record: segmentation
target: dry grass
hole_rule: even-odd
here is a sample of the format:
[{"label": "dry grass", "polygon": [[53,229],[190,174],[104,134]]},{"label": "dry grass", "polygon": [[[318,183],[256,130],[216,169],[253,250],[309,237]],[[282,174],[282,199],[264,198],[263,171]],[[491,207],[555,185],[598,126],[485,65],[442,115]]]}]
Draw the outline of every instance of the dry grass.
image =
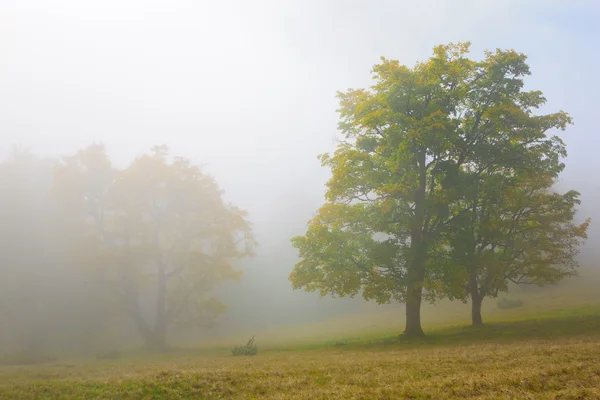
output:
[{"label": "dry grass", "polygon": [[123,360],[79,361],[73,364],[58,363],[32,367],[0,367],[0,398],[46,398],[83,399],[100,398],[123,399],[177,399],[182,398],[205,399],[344,399],[353,398],[376,399],[460,399],[467,398],[490,399],[600,399],[600,316],[597,309],[586,308],[527,320],[493,324],[480,329],[458,327],[438,329],[421,342],[403,342],[392,337],[360,339],[355,343],[339,347],[320,344],[299,350],[294,348],[260,351],[256,357],[232,357],[226,353],[194,355],[188,352],[149,357],[132,355]]}]

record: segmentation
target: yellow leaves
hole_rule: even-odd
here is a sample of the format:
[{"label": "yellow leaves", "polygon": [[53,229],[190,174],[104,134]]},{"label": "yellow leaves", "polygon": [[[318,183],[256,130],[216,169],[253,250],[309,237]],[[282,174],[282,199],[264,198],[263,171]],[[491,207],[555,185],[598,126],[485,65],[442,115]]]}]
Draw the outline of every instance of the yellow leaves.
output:
[{"label": "yellow leaves", "polygon": [[319,290],[322,295],[328,294],[347,295],[353,296],[360,290],[364,283],[368,281],[369,273],[374,263],[374,255],[385,256],[380,252],[370,253],[368,249],[375,249],[376,242],[371,238],[363,234],[363,230],[360,226],[369,220],[368,211],[360,204],[354,206],[342,204],[328,203],[321,208],[317,217],[312,220],[305,236],[297,237],[292,240],[293,245],[300,251],[301,261],[295,266],[294,272],[289,276],[294,288],[305,288],[305,290]]},{"label": "yellow leaves", "polygon": [[[331,168],[332,176],[327,185],[327,203],[310,223],[306,236],[293,241],[304,261],[297,265],[294,277],[303,283],[297,287],[318,288],[324,293],[347,294],[360,284],[368,297],[382,299],[400,293],[407,283],[370,272],[377,268],[393,269],[392,264],[410,261],[410,233],[424,232],[426,276],[432,279],[431,291],[444,293],[444,281],[426,274],[449,274],[455,269],[464,272],[462,262],[477,266],[482,274],[489,272],[496,289],[505,284],[504,275],[509,267],[523,268],[523,253],[533,254],[536,246],[547,248],[553,240],[556,245],[546,251],[556,256],[563,249],[563,261],[575,247],[571,238],[585,231],[587,225],[571,227],[573,202],[539,196],[539,190],[548,188],[562,168],[559,159],[565,154],[564,143],[545,136],[545,130],[562,126],[569,121],[568,115],[561,113],[538,117],[531,114],[531,108],[544,102],[541,92],[523,93],[523,76],[529,73],[525,56],[512,50],[488,52],[482,62],[467,59],[470,42],[437,46],[432,57],[410,69],[393,60],[384,59],[373,68],[375,84],[368,90],[353,90],[339,94],[341,109],[340,128],[348,140],[340,144],[334,154],[320,156],[322,165]],[[390,237],[395,250],[394,257],[386,257],[376,243],[373,237]],[[456,298],[464,287],[465,273],[446,276]],[[394,277],[412,269],[400,264]],[[559,229],[560,224],[569,225],[567,230]],[[544,218],[531,217],[542,213]]]},{"label": "yellow leaves", "polygon": [[393,211],[395,205],[395,201],[392,199],[388,198],[386,199],[385,199],[381,202],[380,207],[381,212],[384,217],[389,214]]},{"label": "yellow leaves", "polygon": [[326,153],[318,155],[317,159],[321,162],[322,166],[324,166],[328,165],[328,164],[331,159],[331,158],[330,154]]},{"label": "yellow leaves", "polygon": [[395,80],[400,78],[405,77],[410,74],[410,70],[407,66],[401,65],[398,60],[391,60],[381,57],[381,63],[375,65],[372,69],[375,79],[381,82],[387,82]]},{"label": "yellow leaves", "polygon": [[[126,169],[114,171],[103,148],[93,146],[65,160],[59,170],[55,182],[65,204],[83,204],[82,209],[74,208],[69,211],[79,223],[82,235],[73,247],[80,250],[73,253],[73,261],[95,275],[104,276],[103,281],[136,286],[140,290],[156,287],[156,281],[164,272],[168,285],[174,282],[185,282],[199,294],[209,291],[224,280],[240,280],[241,272],[233,267],[231,259],[250,255],[255,242],[245,212],[224,202],[221,191],[213,178],[203,173],[200,168],[183,158],[170,159],[166,146],[154,147],[150,153],[137,158]],[[184,297],[191,304],[200,300],[193,292]]]},{"label": "yellow leaves", "polygon": [[450,43],[446,45],[439,45],[434,47],[433,51],[435,59],[441,59],[447,61],[452,60],[450,59],[461,57],[469,52],[470,47],[472,43],[468,41],[466,42]]},{"label": "yellow leaves", "polygon": [[587,239],[587,231],[591,223],[591,218],[587,218],[583,223],[578,226],[577,225],[576,234],[577,236],[582,238],[583,239]]}]

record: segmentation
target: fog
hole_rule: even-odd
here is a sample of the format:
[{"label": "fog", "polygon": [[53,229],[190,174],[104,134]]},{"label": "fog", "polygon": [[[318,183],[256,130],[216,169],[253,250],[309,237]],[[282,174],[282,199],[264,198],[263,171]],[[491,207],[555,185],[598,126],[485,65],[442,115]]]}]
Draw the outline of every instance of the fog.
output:
[{"label": "fog", "polygon": [[[95,143],[103,143],[116,166],[123,167],[155,145],[167,144],[173,155],[189,158],[215,177],[227,200],[247,211],[259,244],[253,259],[235,261],[245,272],[240,282],[226,283],[218,292],[229,308],[214,328],[193,333],[198,341],[224,332],[257,330],[297,323],[309,323],[360,311],[366,306],[361,300],[320,298],[316,293],[293,292],[287,278],[298,258],[288,239],[304,232],[307,221],[321,204],[329,171],[321,167],[316,155],[334,150],[337,136],[336,91],[369,86],[371,67],[383,56],[411,65],[430,56],[433,45],[472,40],[472,56],[479,57],[485,49],[512,48],[528,55],[532,73],[526,86],[542,90],[549,101],[543,111],[566,110],[576,122],[562,135],[569,153],[559,186],[561,190],[575,189],[583,193],[579,216],[598,220],[597,204],[600,200],[600,180],[596,179],[598,138],[595,118],[600,105],[600,81],[595,78],[600,57],[596,51],[600,31],[594,24],[600,17],[600,5],[595,1],[457,1],[430,0],[421,2],[379,1],[290,1],[106,0],[98,3],[73,0],[0,0],[0,160],[9,160],[15,145],[31,151],[40,161],[32,161],[20,178],[27,188],[4,176],[0,190],[5,210],[14,210],[16,200],[23,215],[3,215],[3,248],[0,263],[3,267],[18,258],[19,276],[2,277],[10,292],[33,294],[59,302],[51,309],[63,312],[55,314],[21,303],[30,317],[11,333],[5,333],[4,348],[14,347],[22,332],[52,333],[63,340],[46,339],[47,345],[66,348],[64,329],[90,339],[72,351],[110,346],[135,332],[127,321],[107,324],[119,327],[104,341],[89,334],[106,326],[98,316],[108,314],[109,304],[89,300],[90,290],[81,287],[73,271],[63,268],[60,255],[48,255],[65,237],[33,228],[54,214],[36,203],[52,173],[48,163]],[[583,275],[595,273],[600,227],[593,223],[582,256]]]}]

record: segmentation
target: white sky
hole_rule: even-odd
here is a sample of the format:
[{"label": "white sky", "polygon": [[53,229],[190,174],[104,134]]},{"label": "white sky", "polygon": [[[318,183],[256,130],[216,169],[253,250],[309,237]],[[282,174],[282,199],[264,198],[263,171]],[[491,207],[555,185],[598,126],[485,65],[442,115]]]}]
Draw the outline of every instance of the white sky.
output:
[{"label": "white sky", "polygon": [[577,124],[564,135],[570,152],[564,183],[581,191],[590,204],[599,198],[600,180],[587,178],[589,172],[598,170],[597,158],[598,138],[595,118],[600,109],[598,69],[600,29],[594,27],[600,17],[600,1],[580,1],[404,1],[300,0],[294,1],[250,0],[0,0],[0,156],[7,154],[13,144],[22,144],[41,154],[58,155],[71,153],[95,141],[105,143],[116,162],[122,165],[156,144],[168,144],[174,153],[207,165],[232,201],[249,210],[257,225],[273,224],[298,227],[322,204],[323,184],[329,173],[320,167],[316,155],[333,149],[337,121],[335,91],[370,85],[370,67],[384,56],[409,64],[429,56],[434,45],[471,39],[475,58],[486,48],[513,48],[528,55],[533,74],[528,86],[544,91],[549,100],[548,111],[563,109],[571,113]]}]

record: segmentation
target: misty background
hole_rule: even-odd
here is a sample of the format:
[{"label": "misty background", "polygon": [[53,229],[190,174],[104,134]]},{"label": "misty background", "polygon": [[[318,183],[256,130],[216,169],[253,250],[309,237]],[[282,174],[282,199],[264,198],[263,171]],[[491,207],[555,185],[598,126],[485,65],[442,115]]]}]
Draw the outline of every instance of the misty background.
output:
[{"label": "misty background", "polygon": [[[189,158],[215,177],[227,200],[248,211],[259,245],[256,258],[237,262],[245,271],[241,282],[224,284],[220,296],[230,308],[216,329],[221,331],[241,326],[251,329],[312,321],[352,312],[364,306],[362,300],[320,298],[316,293],[292,292],[287,278],[298,257],[288,239],[304,232],[307,221],[323,202],[324,186],[330,172],[320,166],[316,155],[334,150],[337,136],[336,91],[371,85],[370,68],[383,56],[411,65],[430,56],[434,45],[472,40],[472,56],[480,59],[485,49],[512,48],[528,55],[532,75],[527,81],[528,88],[542,90],[549,101],[542,111],[566,110],[576,123],[561,134],[569,153],[559,186],[561,190],[575,189],[583,193],[579,219],[593,217],[588,243],[581,253],[582,275],[593,273],[597,266],[600,227],[595,224],[600,193],[596,114],[600,110],[597,49],[600,31],[594,24],[600,17],[600,4],[596,1],[419,1],[290,1],[106,0],[98,3],[75,0],[0,0],[0,161],[10,157],[15,144],[41,157],[22,170],[31,187],[40,189],[50,179],[48,163],[96,142],[105,144],[114,163],[121,168],[155,145],[168,144],[172,154]],[[56,265],[46,277],[41,267],[47,260],[32,251],[21,273],[40,276],[38,293],[77,277]],[[32,189],[22,196],[32,201],[20,205],[32,227],[48,215],[35,213],[37,193]],[[27,239],[29,249],[56,246],[47,242],[48,233],[32,239],[29,231],[9,236],[17,245]],[[81,332],[94,332],[102,324],[81,304]],[[82,288],[54,300],[68,304],[88,289]],[[4,179],[0,194],[5,199],[19,185]],[[21,220],[10,214],[3,221],[17,221],[11,229],[17,233]]]}]

